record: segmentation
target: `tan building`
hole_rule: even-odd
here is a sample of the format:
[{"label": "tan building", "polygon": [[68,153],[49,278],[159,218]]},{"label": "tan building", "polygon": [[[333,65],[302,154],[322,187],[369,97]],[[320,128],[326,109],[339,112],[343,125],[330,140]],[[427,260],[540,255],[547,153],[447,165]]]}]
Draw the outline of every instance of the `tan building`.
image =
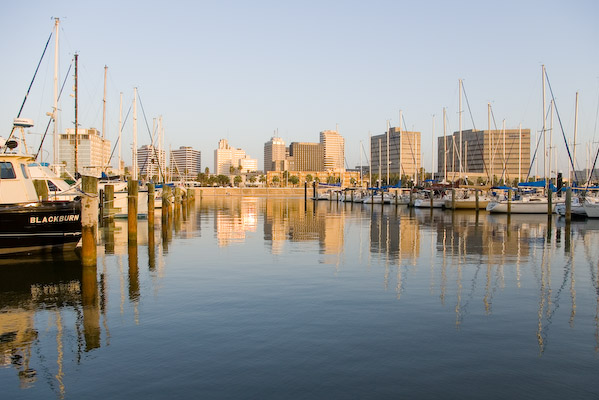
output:
[{"label": "tan building", "polygon": [[291,142],[289,150],[289,169],[296,171],[324,171],[323,145],[320,143]]},{"label": "tan building", "polygon": [[398,128],[392,127],[389,131],[389,135],[386,133],[379,135],[371,136],[371,162],[372,174],[379,174],[384,180],[387,176],[387,161],[389,166],[389,175],[408,176],[415,180],[421,166],[421,132],[412,131],[402,131]]},{"label": "tan building", "polygon": [[[450,136],[438,138],[438,177],[444,177],[446,167],[447,173],[446,180],[453,181],[466,176],[471,180],[475,180],[480,177],[487,181],[492,175],[495,182],[504,180],[510,182],[517,178],[520,182],[526,178],[530,164],[530,129],[510,129],[506,130],[490,130],[476,131],[470,130],[462,131],[461,148],[460,152],[460,137],[459,132],[455,132]],[[460,164],[460,154],[464,161]]]},{"label": "tan building", "polygon": [[264,172],[280,170],[282,164],[286,159],[286,146],[284,141],[280,138],[276,137],[272,137],[269,141],[264,144]]},{"label": "tan building", "polygon": [[[84,174],[100,175],[100,173],[108,167],[110,156],[111,148],[109,140],[102,138],[99,131],[94,128],[86,129],[80,127],[77,131],[78,142],[77,151],[77,168],[79,173]],[[66,129],[66,133],[59,135],[59,140],[58,144],[59,150],[59,159],[58,163],[62,165],[64,171],[72,175],[75,173],[75,128]]]},{"label": "tan building", "polygon": [[344,146],[345,140],[337,131],[329,130],[320,132],[320,142],[323,148],[323,166],[324,170],[331,171],[340,172],[345,170],[344,157]]}]

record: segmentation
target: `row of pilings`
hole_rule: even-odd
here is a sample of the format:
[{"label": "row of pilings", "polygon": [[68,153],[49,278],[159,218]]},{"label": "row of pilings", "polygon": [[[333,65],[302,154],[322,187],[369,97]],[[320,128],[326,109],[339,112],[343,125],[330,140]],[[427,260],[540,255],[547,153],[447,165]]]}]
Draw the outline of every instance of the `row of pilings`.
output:
[{"label": "row of pilings", "polygon": [[[102,192],[98,190],[98,178],[89,176],[82,176],[82,190],[84,194],[81,201],[82,241],[81,257],[83,266],[95,267],[97,263],[98,224],[101,223],[105,229],[114,229],[114,186],[110,184],[104,185]],[[167,230],[172,226],[173,218],[180,218],[181,215],[186,216],[195,197],[195,190],[163,185],[161,195],[162,205],[161,210],[162,230]],[[127,185],[127,216],[128,242],[129,246],[137,246],[139,207],[139,183],[135,180],[128,180]],[[148,236],[152,242],[154,235],[156,211],[155,206],[155,185],[148,182],[147,187],[148,194],[147,201]]]}]

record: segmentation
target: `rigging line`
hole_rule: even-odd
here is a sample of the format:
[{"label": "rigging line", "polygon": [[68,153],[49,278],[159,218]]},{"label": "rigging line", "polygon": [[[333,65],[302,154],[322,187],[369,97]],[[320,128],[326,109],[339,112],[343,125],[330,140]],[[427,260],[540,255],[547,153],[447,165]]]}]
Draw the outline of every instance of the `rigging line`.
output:
[{"label": "rigging line", "polygon": [[[30,83],[27,91],[16,118],[19,118],[21,114],[27,100],[29,94],[38,72],[41,64],[44,57],[50,41],[52,37],[53,32],[51,32],[48,39],[46,43],[41,57],[35,70],[34,75]],[[8,137],[7,141],[11,139],[15,129],[14,124]],[[4,154],[7,148],[5,145],[4,150]]]},{"label": "rigging line", "polygon": [[[111,154],[107,163],[108,164],[110,164],[111,161],[117,146],[119,142],[119,138],[117,138],[113,147]],[[132,105],[130,105],[129,110],[128,110],[124,120],[123,121],[120,128],[122,129],[122,126],[124,126],[127,120],[132,107]]]},{"label": "rigging line", "polygon": [[535,148],[535,152],[533,153],[533,157],[529,165],[529,169],[526,177],[526,181],[528,182],[532,168],[533,162],[535,162],[535,161],[537,154],[539,145],[542,138],[542,135],[539,135]]},{"label": "rigging line", "polygon": [[[411,141],[412,140],[408,139],[408,143],[410,147],[410,152],[411,152],[414,165],[414,166],[416,170],[416,164],[415,159],[414,150],[412,147]],[[404,127],[404,131],[407,132],[407,126],[405,122],[405,118],[403,119]],[[402,167],[403,169],[403,166]],[[404,171],[405,173],[405,170]]]},{"label": "rigging line", "polygon": [[575,178],[576,176],[574,163],[572,157],[565,134],[565,132],[562,124],[561,119],[552,89],[548,76],[546,69],[545,70],[545,74],[554,105],[558,120],[562,133],[570,163]]},{"label": "rigging line", "polygon": [[138,91],[138,95],[140,104],[146,125],[148,133],[150,137],[153,152],[156,157],[158,162],[159,172],[165,182],[165,175],[163,171],[163,167],[161,164],[160,160],[160,156],[157,152],[157,149],[155,148],[152,133],[149,127],[149,126],[141,98]]},{"label": "rigging line", "polygon": [[[43,143],[47,135],[51,123],[54,119],[54,123],[56,123],[56,115],[54,115],[53,118],[49,118],[48,124],[47,124],[45,132],[41,140],[40,145],[34,159],[36,159],[39,155],[42,148]],[[64,80],[57,98],[57,101],[60,100],[63,90],[69,76],[69,74],[73,64],[71,63],[67,72],[65,76]],[[54,114],[58,112],[58,110],[54,110]],[[54,162],[56,163],[56,159]]]},{"label": "rigging line", "polygon": [[[481,159],[482,157],[483,168],[486,173],[490,181],[490,172],[488,168],[487,167],[484,157],[484,148],[481,148],[480,140],[478,135],[476,135],[476,141],[478,149],[482,155]],[[466,92],[462,81],[462,88],[470,116],[473,128],[473,131],[477,131],[473,117],[471,109]]]}]

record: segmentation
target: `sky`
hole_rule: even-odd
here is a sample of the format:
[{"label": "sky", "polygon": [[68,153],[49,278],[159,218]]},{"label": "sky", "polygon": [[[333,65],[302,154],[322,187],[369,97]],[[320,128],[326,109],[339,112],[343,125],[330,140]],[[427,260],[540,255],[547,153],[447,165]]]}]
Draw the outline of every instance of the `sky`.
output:
[{"label": "sky", "polygon": [[[219,139],[224,138],[263,165],[263,145],[276,133],[288,143],[295,141],[319,142],[319,131],[337,129],[345,139],[346,164],[352,168],[360,163],[360,149],[368,150],[368,136],[384,133],[388,122],[396,127],[402,109],[405,128],[422,132],[423,166],[430,171],[434,136],[443,136],[442,108],[447,109],[447,133],[459,130],[458,80],[464,80],[463,129],[488,128],[487,106],[490,102],[497,127],[516,128],[520,125],[534,133],[542,129],[541,65],[545,65],[564,132],[555,117],[553,142],[557,150],[560,170],[568,170],[563,134],[571,141],[574,133],[576,91],[579,95],[577,168],[586,168],[589,142],[595,150],[599,144],[597,117],[599,106],[599,3],[595,0],[547,1],[377,1],[263,1],[51,1],[1,2],[0,49],[2,56],[0,123],[8,136],[56,18],[60,18],[60,83],[64,80],[75,52],[79,53],[79,121],[82,127],[102,128],[104,67],[108,65],[106,135],[114,144],[118,138],[119,94],[123,92],[123,115],[131,108],[134,87],[139,88],[138,145],[149,144],[154,118],[162,117],[167,147],[191,146],[202,152],[202,168],[213,170],[213,155]],[[52,39],[21,116],[34,119],[36,124],[27,136],[28,144],[38,146],[53,104],[54,43]],[[71,69],[60,103],[59,131],[74,126],[73,73]],[[131,115],[123,127],[123,158],[130,163],[133,138]],[[52,138],[44,141],[44,161],[52,161]],[[547,86],[547,108],[551,95]]]}]

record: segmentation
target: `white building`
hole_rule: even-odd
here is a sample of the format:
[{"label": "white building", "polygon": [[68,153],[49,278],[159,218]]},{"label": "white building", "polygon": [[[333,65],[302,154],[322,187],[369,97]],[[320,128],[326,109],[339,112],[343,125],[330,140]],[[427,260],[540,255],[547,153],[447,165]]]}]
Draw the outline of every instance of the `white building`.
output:
[{"label": "white building", "polygon": [[[95,176],[99,176],[103,170],[105,171],[109,163],[111,148],[110,141],[102,138],[99,131],[95,128],[85,129],[80,127],[77,131],[78,142],[77,149],[77,169],[80,174],[86,174]],[[73,176],[75,175],[75,128],[66,129],[66,133],[59,135],[58,150],[58,164],[61,165],[63,170]]]},{"label": "white building", "polygon": [[178,149],[172,150],[170,156],[170,169],[173,179],[195,180],[201,171],[201,152],[190,147],[186,146],[182,146]]},{"label": "white building", "polygon": [[231,166],[237,170],[233,173],[243,173],[257,170],[258,166],[257,159],[252,159],[241,149],[231,147],[226,139],[221,139],[218,144],[218,148],[214,151],[214,173],[218,175],[231,175]]},{"label": "white building", "polygon": [[164,150],[160,150],[156,147],[151,145],[144,145],[137,149],[138,178],[152,180],[156,177],[160,182],[166,173],[166,153]]}]

